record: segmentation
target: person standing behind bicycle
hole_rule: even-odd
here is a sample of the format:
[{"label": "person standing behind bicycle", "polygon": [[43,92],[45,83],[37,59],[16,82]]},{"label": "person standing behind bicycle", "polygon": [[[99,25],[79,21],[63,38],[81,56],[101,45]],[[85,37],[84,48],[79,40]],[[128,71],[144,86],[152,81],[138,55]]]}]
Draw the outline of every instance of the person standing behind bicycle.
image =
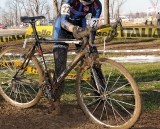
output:
[{"label": "person standing behind bicycle", "polygon": [[[66,67],[67,57],[68,45],[64,43],[60,43],[59,44],[58,39],[62,38],[69,39],[73,39],[75,35],[76,34],[85,30],[86,26],[86,21],[85,16],[89,13],[93,14],[92,15],[92,18],[99,18],[101,14],[102,8],[101,2],[98,0],[62,0],[61,9],[60,14],[58,15],[54,25],[53,36],[54,39],[58,41],[56,42],[58,43],[54,44],[53,50],[55,66],[55,77],[58,77]],[[59,114],[61,113],[60,104],[60,97],[62,93],[64,85],[64,81],[59,88],[57,94],[55,95],[57,99],[55,103],[55,111],[53,111],[57,114]],[[97,49],[93,41],[93,46],[91,50],[93,52],[97,52]],[[93,32],[92,35],[92,40],[94,41],[96,33],[97,32]],[[82,46],[80,46],[80,45],[76,45],[77,49]]]}]

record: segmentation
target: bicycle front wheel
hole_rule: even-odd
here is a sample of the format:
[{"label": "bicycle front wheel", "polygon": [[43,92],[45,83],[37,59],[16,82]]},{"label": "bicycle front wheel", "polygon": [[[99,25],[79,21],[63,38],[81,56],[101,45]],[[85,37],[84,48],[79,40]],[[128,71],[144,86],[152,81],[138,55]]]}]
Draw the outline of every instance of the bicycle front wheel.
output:
[{"label": "bicycle front wheel", "polygon": [[93,68],[80,68],[77,75],[76,84],[76,93],[78,101],[79,104],[86,115],[89,118],[93,121],[102,125],[103,126],[110,128],[119,129],[127,129],[131,127],[135,123],[139,116],[141,111],[141,101],[139,91],[136,83],[132,76],[129,73],[123,66],[119,64],[114,61],[107,59],[100,59],[101,69],[97,70]]},{"label": "bicycle front wheel", "polygon": [[[30,60],[27,65],[26,63],[27,66],[20,70],[19,69],[26,55],[25,49],[12,47],[11,48],[7,48],[3,50],[0,54],[0,92],[1,94],[4,98],[7,101],[11,104],[22,108],[27,108],[32,106],[36,104],[39,100],[41,96],[42,92],[40,88],[39,87],[40,84],[43,79],[43,73],[42,69],[34,55],[31,58],[30,56]],[[18,70],[20,71],[18,73],[15,77],[15,75]]]}]

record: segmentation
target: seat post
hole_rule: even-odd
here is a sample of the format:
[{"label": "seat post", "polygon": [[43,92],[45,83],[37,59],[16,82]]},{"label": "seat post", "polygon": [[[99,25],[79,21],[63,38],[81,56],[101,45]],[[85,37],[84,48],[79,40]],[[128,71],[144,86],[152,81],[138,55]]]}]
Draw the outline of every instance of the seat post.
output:
[{"label": "seat post", "polygon": [[35,35],[35,40],[38,41],[39,39],[39,37],[36,29],[35,22],[36,24],[35,20],[31,22],[30,22],[33,29],[34,37]]}]

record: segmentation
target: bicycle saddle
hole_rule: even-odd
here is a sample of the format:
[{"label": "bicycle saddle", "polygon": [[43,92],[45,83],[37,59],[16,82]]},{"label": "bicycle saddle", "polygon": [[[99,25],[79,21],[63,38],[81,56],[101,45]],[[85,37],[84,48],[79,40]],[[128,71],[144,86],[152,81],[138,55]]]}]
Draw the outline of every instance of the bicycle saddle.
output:
[{"label": "bicycle saddle", "polygon": [[34,17],[22,16],[24,17],[20,17],[20,20],[25,23],[28,23],[32,21],[32,22],[36,20],[37,19],[45,19],[45,16],[32,16]]}]

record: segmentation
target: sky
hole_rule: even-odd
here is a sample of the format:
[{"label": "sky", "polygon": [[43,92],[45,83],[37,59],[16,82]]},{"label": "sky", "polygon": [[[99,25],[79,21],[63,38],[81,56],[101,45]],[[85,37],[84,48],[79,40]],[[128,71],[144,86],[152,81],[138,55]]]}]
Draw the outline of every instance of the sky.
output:
[{"label": "sky", "polygon": [[[152,6],[149,0],[127,0],[123,5],[121,8],[121,14],[126,14],[131,13],[129,12],[136,13],[137,11],[140,12],[146,12],[147,14],[147,11],[148,7],[152,7]],[[100,0],[102,2],[105,0]]]},{"label": "sky", "polygon": [[[140,12],[146,12],[147,14],[147,9],[148,7],[152,7],[152,6],[149,0],[127,0],[123,5],[121,9],[121,14],[126,14],[131,13],[129,12],[136,13],[137,11]],[[3,8],[5,8],[5,2],[8,0],[0,0],[0,6]],[[103,2],[103,0],[101,0],[99,1]]]},{"label": "sky", "polygon": [[122,10],[123,14],[130,13],[130,12],[134,13],[139,12],[146,12],[147,14],[147,10],[149,7],[153,7],[149,0],[127,0],[126,4],[125,2],[123,6],[122,5]]}]

